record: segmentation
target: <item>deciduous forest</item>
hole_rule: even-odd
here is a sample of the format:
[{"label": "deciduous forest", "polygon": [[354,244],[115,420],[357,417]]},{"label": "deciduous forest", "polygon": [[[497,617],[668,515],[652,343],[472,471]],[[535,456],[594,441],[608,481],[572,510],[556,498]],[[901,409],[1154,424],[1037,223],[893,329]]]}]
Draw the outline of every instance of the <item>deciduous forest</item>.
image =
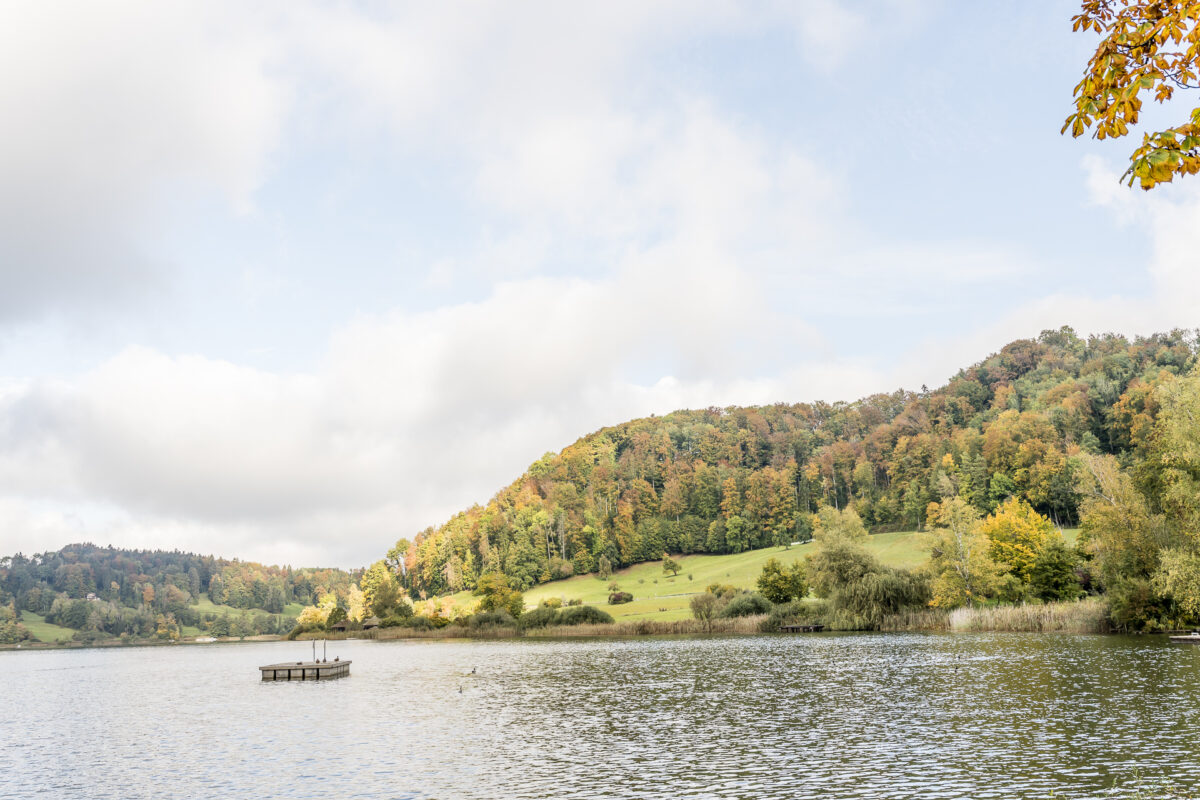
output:
[{"label": "deciduous forest", "polygon": [[[873,395],[854,402],[784,404],[679,411],[604,428],[541,458],[485,505],[474,506],[392,548],[386,560],[414,599],[474,588],[485,573],[502,573],[515,590],[575,574],[607,571],[673,553],[726,553],[810,539],[820,509],[852,509],[870,532],[934,528],[944,532],[1003,509],[1018,518],[1026,507],[1059,528],[1082,527],[1076,551],[1063,555],[1087,590],[1111,594],[1125,622],[1178,617],[1197,590],[1189,582],[1198,565],[1194,522],[1200,509],[1195,480],[1200,479],[1200,438],[1191,416],[1200,399],[1200,378],[1193,375],[1199,341],[1195,331],[1177,331],[1130,339],[1115,334],[1082,338],[1066,327],[1013,343],[957,374],[939,389]],[[1028,583],[1037,553],[1031,550],[1008,571]],[[943,605],[972,597],[943,587]]]}]

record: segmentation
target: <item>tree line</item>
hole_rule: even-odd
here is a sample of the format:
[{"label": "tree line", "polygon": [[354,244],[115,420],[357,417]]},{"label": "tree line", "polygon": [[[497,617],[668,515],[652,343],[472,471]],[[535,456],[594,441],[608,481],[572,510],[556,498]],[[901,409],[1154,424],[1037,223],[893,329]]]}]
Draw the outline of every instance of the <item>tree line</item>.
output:
[{"label": "tree line", "polygon": [[[21,612],[37,614],[49,622],[76,630],[79,639],[177,637],[186,625],[217,636],[288,632],[295,619],[283,616],[289,603],[309,604],[330,593],[347,598],[355,578],[344,570],[281,567],[174,551],[132,550],[75,543],[56,551],[26,556],[20,553],[0,559],[0,605],[9,609],[0,619],[0,638],[13,642],[26,637],[18,627]],[[207,611],[197,604],[206,598],[217,604],[239,609],[242,613]]]},{"label": "tree line", "polygon": [[[783,404],[680,411],[605,428],[535,462],[527,472],[489,501],[396,544],[384,560],[413,599],[473,589],[484,574],[500,573],[519,591],[541,582],[662,558],[663,553],[727,553],[811,538],[819,511],[852,509],[868,531],[942,529],[948,502],[971,525],[1016,501],[1058,527],[1084,526],[1086,546],[1098,561],[1095,588],[1113,589],[1134,574],[1144,589],[1158,568],[1157,554],[1135,565],[1111,566],[1097,521],[1095,481],[1118,474],[1145,505],[1144,515],[1176,513],[1169,501],[1179,495],[1178,467],[1165,479],[1167,443],[1159,418],[1172,393],[1189,393],[1200,342],[1195,331],[1177,331],[1132,339],[1112,334],[1082,338],[1066,327],[1008,344],[997,353],[959,372],[941,389],[876,394],[855,402]],[[1154,553],[1173,549],[1165,534],[1156,540]]]}]

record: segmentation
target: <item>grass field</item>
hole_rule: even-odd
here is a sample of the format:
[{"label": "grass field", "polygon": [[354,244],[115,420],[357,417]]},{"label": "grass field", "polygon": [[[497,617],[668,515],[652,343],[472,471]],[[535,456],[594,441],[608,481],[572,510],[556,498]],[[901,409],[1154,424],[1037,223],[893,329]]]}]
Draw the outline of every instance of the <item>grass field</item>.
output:
[{"label": "grass field", "polygon": [[[271,614],[263,609],[240,609],[226,605],[213,603],[207,594],[202,594],[198,602],[190,607],[200,613],[213,614],[240,614],[244,611],[251,614],[262,613]],[[302,603],[291,603],[284,607],[283,615],[297,617],[304,607]]]},{"label": "grass field", "polygon": [[60,641],[71,641],[75,633],[73,629],[59,626],[45,621],[44,617],[28,611],[22,611],[20,623],[39,641],[49,643]]},{"label": "grass field", "polygon": [[[729,555],[690,555],[676,558],[681,567],[678,576],[663,575],[661,562],[646,562],[615,572],[610,579],[601,580],[592,575],[578,576],[533,587],[525,593],[526,608],[533,608],[548,598],[579,599],[585,604],[601,607],[612,615],[617,622],[644,620],[670,621],[691,618],[690,598],[713,583],[726,584],[745,589],[755,589],[757,579],[766,561],[773,557],[786,564],[812,553],[812,544],[806,544],[790,548],[772,547]],[[867,547],[886,565],[911,569],[924,563],[928,556],[919,534],[912,532],[877,534],[868,538]],[[615,580],[621,590],[633,594],[634,601],[615,606],[607,606],[608,584]],[[478,600],[468,592],[461,592],[446,599],[456,607],[472,607]]]}]

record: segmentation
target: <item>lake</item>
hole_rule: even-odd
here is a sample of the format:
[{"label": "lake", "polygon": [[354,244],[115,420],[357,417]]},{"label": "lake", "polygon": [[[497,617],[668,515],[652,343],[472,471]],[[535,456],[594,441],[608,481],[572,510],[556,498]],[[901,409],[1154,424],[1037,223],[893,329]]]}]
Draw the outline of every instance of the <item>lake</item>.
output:
[{"label": "lake", "polygon": [[325,682],[259,682],[258,664],[310,658],[311,644],[295,642],[0,653],[5,714],[0,722],[0,798],[488,798],[974,798],[1101,797],[1116,778],[1138,770],[1148,776],[1169,776],[1182,788],[1200,787],[1200,647],[1170,645],[1165,638],[1011,634],[822,634],[817,635],[615,640],[424,642],[330,642],[329,657],[353,658],[352,677]]}]

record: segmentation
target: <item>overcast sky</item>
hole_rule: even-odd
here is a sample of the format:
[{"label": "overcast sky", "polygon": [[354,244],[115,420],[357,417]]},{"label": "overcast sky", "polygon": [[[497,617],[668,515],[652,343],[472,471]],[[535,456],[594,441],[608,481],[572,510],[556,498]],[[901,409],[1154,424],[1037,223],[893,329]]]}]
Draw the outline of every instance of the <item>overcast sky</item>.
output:
[{"label": "overcast sky", "polygon": [[71,541],[187,550],[294,565],[364,566],[395,542],[493,495],[539,457],[605,425],[683,407],[857,398],[873,392],[937,384],[1011,340],[1070,323],[1080,332],[1146,332],[1200,324],[1200,177],[1147,194],[1117,184],[1133,140],[1099,143],[1058,135],[1094,38],[1069,31],[1077,2],[660,2],[586,4],[6,3],[0,6],[0,538],[0,554],[55,549]]}]

